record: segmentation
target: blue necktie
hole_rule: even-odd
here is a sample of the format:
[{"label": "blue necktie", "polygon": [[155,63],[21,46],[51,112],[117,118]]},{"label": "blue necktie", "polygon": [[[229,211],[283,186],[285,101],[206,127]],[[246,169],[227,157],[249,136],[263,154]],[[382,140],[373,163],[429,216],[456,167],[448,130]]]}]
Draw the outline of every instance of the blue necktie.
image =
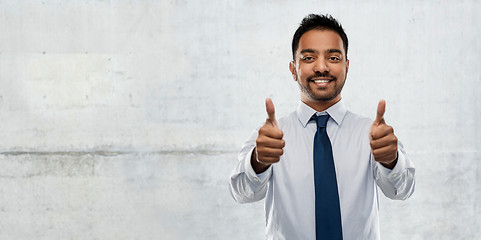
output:
[{"label": "blue necktie", "polygon": [[326,125],[330,115],[323,115],[319,116],[315,115],[311,118],[317,122],[317,131],[314,138],[314,163],[315,197],[315,209],[316,231],[316,240],[324,239],[329,240],[336,239],[342,239],[342,230],[340,208],[336,176],[335,168],[333,159],[331,143],[326,131]]}]

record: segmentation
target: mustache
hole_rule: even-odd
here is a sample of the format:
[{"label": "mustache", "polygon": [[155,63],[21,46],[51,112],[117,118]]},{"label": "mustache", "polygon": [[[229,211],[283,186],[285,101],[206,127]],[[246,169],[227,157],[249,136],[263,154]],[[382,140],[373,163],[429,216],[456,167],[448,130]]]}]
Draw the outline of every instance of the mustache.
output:
[{"label": "mustache", "polygon": [[334,76],[326,72],[323,73],[319,72],[315,72],[317,73],[308,77],[307,78],[308,81],[312,81],[313,78],[327,78],[331,80],[336,80],[338,79]]}]

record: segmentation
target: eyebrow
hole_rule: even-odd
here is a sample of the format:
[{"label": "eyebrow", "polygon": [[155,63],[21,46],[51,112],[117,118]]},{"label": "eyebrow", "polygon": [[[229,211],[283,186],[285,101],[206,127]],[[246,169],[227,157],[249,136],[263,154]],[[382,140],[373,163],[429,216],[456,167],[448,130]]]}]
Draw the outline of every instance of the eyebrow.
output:
[{"label": "eyebrow", "polygon": [[304,49],[300,51],[301,54],[308,53],[318,53],[318,51],[313,49]]},{"label": "eyebrow", "polygon": [[[300,51],[301,54],[308,53],[318,53],[319,51],[313,49],[307,48],[309,49],[304,49]],[[338,49],[329,49],[325,51],[328,53],[338,53],[342,54],[342,51]]]},{"label": "eyebrow", "polygon": [[342,54],[341,50],[337,49],[328,49],[327,52],[330,53],[338,53]]}]

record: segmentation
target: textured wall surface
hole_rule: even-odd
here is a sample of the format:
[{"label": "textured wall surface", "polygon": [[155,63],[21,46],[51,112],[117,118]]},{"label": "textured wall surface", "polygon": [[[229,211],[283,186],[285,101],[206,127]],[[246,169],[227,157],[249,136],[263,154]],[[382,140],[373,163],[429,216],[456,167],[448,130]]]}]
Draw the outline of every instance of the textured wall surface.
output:
[{"label": "textured wall surface", "polygon": [[481,1],[350,1],[306,1],[302,5],[295,1],[181,1],[150,1],[102,0],[68,1],[0,0],[0,239],[264,239],[264,202],[241,205],[235,203],[228,192],[228,179],[243,141],[265,119],[264,98],[272,96],[279,117],[293,111],[298,103],[299,91],[288,70],[291,37],[301,19],[309,13],[330,13],[341,21],[350,39],[350,70],[342,96],[353,112],[374,117],[378,99],[387,99],[386,121],[393,126],[417,166],[417,185],[415,194],[406,202],[393,201],[381,196],[381,232],[385,239],[479,239],[481,235],[481,95]]}]

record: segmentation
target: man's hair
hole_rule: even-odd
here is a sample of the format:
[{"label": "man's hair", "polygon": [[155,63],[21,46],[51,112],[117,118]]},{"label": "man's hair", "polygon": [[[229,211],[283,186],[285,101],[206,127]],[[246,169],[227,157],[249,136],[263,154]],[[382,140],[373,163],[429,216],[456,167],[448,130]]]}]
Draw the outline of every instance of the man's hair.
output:
[{"label": "man's hair", "polygon": [[300,24],[293,37],[292,44],[292,48],[293,60],[296,60],[295,56],[299,43],[301,36],[305,33],[311,30],[328,30],[333,31],[339,34],[343,42],[343,46],[345,51],[346,57],[347,59],[348,45],[348,39],[346,34],[343,29],[341,24],[334,18],[330,15],[310,14],[304,18]]}]

